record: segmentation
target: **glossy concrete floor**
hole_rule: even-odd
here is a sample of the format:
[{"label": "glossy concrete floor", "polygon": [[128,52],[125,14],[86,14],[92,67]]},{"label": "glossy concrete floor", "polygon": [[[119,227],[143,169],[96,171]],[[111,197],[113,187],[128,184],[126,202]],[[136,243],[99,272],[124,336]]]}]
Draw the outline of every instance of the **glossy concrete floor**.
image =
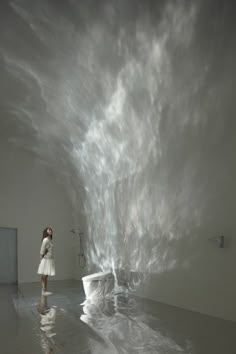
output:
[{"label": "glossy concrete floor", "polygon": [[221,320],[172,307],[148,300],[130,296],[121,293],[107,299],[101,298],[91,301],[85,300],[82,284],[78,281],[54,281],[49,283],[52,296],[41,296],[39,284],[34,283],[17,286],[0,286],[0,306],[1,314],[0,318],[1,354],[14,354],[62,353],[69,354],[84,353],[103,354],[124,353],[152,354],[156,353],[165,354],[190,353],[205,354],[236,354],[236,323]]}]

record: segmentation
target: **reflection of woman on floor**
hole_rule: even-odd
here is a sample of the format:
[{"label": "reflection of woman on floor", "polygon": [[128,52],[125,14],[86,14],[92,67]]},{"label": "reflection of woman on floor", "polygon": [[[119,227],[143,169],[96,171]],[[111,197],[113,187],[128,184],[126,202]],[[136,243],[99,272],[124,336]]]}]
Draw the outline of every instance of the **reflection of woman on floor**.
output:
[{"label": "reflection of woman on floor", "polygon": [[41,295],[40,303],[37,305],[37,309],[38,311],[41,315],[45,315],[49,310],[47,303],[47,297],[45,295]]},{"label": "reflection of woman on floor", "polygon": [[52,237],[53,233],[52,228],[48,227],[43,230],[42,246],[41,244],[41,247],[40,254],[42,258],[40,263],[39,265],[38,272],[41,276],[42,294],[47,295],[52,294],[48,292],[47,291],[47,286],[48,276],[54,276],[55,274],[55,267],[53,255],[53,248]]},{"label": "reflection of woman on floor", "polygon": [[37,307],[38,312],[39,312],[41,317],[40,322],[40,328],[42,332],[40,334],[41,339],[40,342],[42,348],[42,352],[45,353],[49,354],[50,353],[54,353],[51,340],[49,339],[57,334],[53,331],[55,327],[56,315],[56,309],[54,305],[52,308],[48,308],[47,301],[47,296],[46,296],[42,294],[40,302]]}]

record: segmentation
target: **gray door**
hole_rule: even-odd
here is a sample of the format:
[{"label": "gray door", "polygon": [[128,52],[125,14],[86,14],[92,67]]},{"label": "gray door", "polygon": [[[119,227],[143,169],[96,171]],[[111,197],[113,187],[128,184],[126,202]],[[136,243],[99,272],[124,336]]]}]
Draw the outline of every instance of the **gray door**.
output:
[{"label": "gray door", "polygon": [[0,284],[13,284],[17,283],[17,231],[16,229],[6,228],[1,228],[0,226]]}]

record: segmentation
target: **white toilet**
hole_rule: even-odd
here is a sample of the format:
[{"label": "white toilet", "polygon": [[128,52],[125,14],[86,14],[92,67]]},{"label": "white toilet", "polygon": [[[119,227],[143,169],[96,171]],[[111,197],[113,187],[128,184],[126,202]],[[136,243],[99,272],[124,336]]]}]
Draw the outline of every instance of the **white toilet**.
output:
[{"label": "white toilet", "polygon": [[103,297],[110,293],[114,288],[114,275],[110,272],[101,272],[89,275],[82,278],[85,294],[87,299],[92,296],[101,297]]}]

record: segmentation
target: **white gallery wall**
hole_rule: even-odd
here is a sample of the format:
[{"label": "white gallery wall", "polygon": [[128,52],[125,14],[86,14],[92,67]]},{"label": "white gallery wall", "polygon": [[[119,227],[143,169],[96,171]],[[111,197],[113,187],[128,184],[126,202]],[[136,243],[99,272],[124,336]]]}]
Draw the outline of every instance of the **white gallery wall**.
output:
[{"label": "white gallery wall", "polygon": [[71,279],[73,275],[74,264],[73,263],[73,238],[69,231],[72,225],[71,209],[66,196],[62,188],[55,177],[50,171],[51,170],[35,159],[32,154],[27,152],[22,149],[2,141],[0,144],[0,159],[1,163],[0,184],[0,227],[17,228],[18,250],[18,282],[33,282],[38,280],[37,270],[40,259],[39,254],[43,228],[50,225],[54,231],[55,256],[56,268],[56,275],[53,279]]}]

